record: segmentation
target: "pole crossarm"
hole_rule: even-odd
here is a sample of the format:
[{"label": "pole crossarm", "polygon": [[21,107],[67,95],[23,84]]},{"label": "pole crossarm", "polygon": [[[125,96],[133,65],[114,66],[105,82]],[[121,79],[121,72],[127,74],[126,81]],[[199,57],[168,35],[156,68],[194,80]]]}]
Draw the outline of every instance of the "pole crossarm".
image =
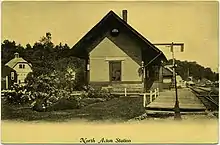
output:
[{"label": "pole crossarm", "polygon": [[184,43],[156,43],[152,45],[155,45],[162,46],[160,45],[165,46],[171,46],[171,52],[173,52],[173,46],[181,46],[181,52],[185,51],[184,50]]},{"label": "pole crossarm", "polygon": [[156,43],[152,45],[178,45],[176,46],[180,45],[178,46],[184,46],[184,43]]}]

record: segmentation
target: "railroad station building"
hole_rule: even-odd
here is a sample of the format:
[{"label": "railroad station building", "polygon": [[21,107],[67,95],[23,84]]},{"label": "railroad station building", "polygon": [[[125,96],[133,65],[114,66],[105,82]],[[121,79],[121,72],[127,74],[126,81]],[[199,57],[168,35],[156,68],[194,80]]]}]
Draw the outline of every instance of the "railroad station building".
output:
[{"label": "railroad station building", "polygon": [[161,65],[163,61],[167,61],[166,57],[162,52],[127,23],[128,16],[126,15],[128,14],[127,10],[122,10],[122,18],[116,14],[112,10],[99,22],[80,40],[73,46],[71,56],[73,56],[84,59],[86,67],[85,68],[86,83],[92,86],[97,87],[105,87],[110,86],[114,88],[119,86],[130,87],[134,88],[139,87],[145,90],[149,90],[152,86],[153,82],[159,77],[159,70]]}]

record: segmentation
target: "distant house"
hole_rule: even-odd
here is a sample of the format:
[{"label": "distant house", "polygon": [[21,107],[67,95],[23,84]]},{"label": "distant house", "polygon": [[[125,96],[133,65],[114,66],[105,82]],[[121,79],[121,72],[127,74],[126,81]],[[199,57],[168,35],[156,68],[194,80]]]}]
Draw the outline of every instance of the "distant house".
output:
[{"label": "distant house", "polygon": [[160,75],[157,75],[157,79],[156,77],[155,80],[152,86],[151,85],[151,89],[159,88],[160,90],[165,89],[170,89],[172,87],[173,77],[173,72],[171,68],[169,67],[171,66],[165,66],[161,65],[157,73]]},{"label": "distant house", "polygon": [[15,70],[17,74],[17,83],[20,84],[24,84],[25,82],[25,78],[27,77],[28,73],[32,72],[32,65],[25,60],[21,57],[20,58],[18,53],[15,53],[15,58],[14,58],[4,65]]},{"label": "distant house", "polygon": [[162,85],[163,89],[170,89],[168,88],[172,87],[173,79],[173,71],[171,67],[169,66],[162,66],[160,69],[160,74],[161,78],[160,81],[163,85],[163,87]]},{"label": "distant house", "polygon": [[197,84],[200,86],[209,86],[213,83],[211,81],[205,78],[201,78],[203,79],[199,79]]},{"label": "distant house", "polygon": [[10,89],[11,89],[13,84],[16,83],[17,83],[17,74],[15,70],[7,66],[2,66],[1,69],[2,74],[1,75],[1,90]]},{"label": "distant house", "polygon": [[160,69],[163,79],[162,81],[165,83],[169,83],[172,82],[173,76],[173,71],[171,66],[167,65],[163,66],[160,68]]},{"label": "distant house", "polygon": [[[159,76],[157,80],[156,80],[152,86],[152,89],[159,88],[162,90],[163,89],[169,89],[173,87],[174,87],[173,84],[173,73],[172,66],[170,65],[164,65],[166,66],[161,66],[159,72]],[[177,87],[184,87],[185,83],[184,85],[184,81],[181,76],[176,73],[176,79]]]},{"label": "distant house", "polygon": [[127,10],[122,10],[123,19],[116,14],[112,11],[111,11],[98,23],[74,46],[73,46],[71,55],[80,58],[84,59],[86,61],[85,65],[86,83],[98,87],[108,86],[115,87],[141,87],[145,90],[149,90],[153,83],[159,74],[157,73],[161,65],[161,62],[167,60],[163,53],[156,47],[150,42],[140,34],[127,23]]}]

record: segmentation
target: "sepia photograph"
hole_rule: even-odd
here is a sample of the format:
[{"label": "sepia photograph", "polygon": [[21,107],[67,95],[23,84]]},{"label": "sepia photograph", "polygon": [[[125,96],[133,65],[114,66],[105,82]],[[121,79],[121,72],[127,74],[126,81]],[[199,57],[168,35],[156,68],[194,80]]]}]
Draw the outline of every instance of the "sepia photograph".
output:
[{"label": "sepia photograph", "polygon": [[2,143],[44,143],[95,144],[178,143],[218,143],[219,118],[219,1],[2,1],[1,6],[1,138]]}]

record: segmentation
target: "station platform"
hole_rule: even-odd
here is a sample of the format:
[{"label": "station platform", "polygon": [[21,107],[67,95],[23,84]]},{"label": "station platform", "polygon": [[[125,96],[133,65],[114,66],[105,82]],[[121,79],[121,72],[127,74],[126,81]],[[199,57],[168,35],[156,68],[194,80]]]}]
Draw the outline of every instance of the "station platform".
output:
[{"label": "station platform", "polygon": [[[175,94],[175,90],[167,90],[159,93],[161,94],[152,102],[146,106],[146,112],[149,113],[171,113],[171,114],[174,113],[173,109],[174,109],[176,98]],[[200,100],[189,88],[181,88],[183,89],[178,89],[178,93],[179,107],[181,112],[192,112],[190,113],[197,112],[205,112],[206,108]]]}]

